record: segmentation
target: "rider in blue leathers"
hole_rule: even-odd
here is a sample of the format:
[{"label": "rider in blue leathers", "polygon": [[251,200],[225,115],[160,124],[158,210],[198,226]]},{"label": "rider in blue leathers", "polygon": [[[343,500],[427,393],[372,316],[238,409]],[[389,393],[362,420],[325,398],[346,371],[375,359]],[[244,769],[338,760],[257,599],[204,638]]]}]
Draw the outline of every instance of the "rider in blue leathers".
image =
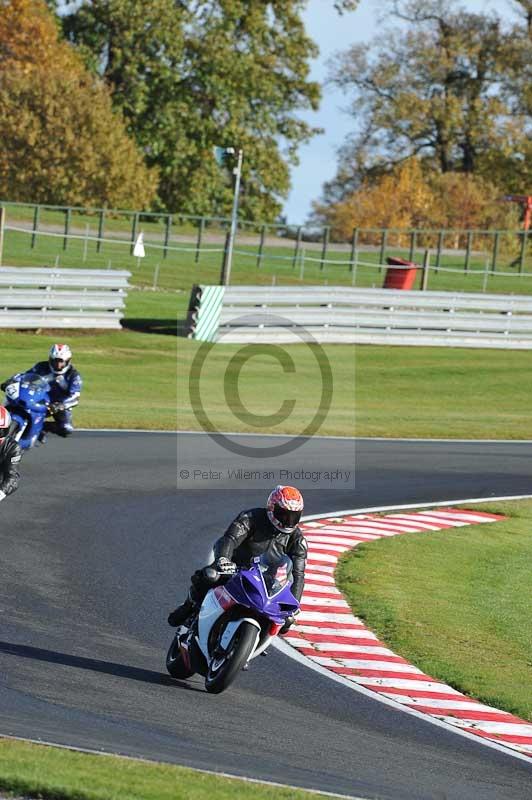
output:
[{"label": "rider in blue leathers", "polygon": [[[71,435],[74,430],[72,422],[72,408],[78,404],[82,386],[81,376],[71,363],[72,353],[67,344],[55,344],[50,348],[48,361],[41,361],[34,365],[28,372],[33,372],[43,377],[48,382],[50,389],[50,412],[53,417],[54,421],[47,422],[39,438],[42,443],[46,440],[46,431],[52,431],[63,437]],[[0,386],[0,388],[4,388],[12,378]],[[24,373],[18,373],[16,377]]]}]

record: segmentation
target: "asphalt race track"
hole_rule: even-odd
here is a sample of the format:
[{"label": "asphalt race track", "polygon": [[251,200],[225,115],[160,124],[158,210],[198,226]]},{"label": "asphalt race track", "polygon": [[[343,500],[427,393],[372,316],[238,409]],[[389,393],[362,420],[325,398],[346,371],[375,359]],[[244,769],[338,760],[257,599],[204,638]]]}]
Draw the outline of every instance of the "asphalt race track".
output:
[{"label": "asphalt race track", "polygon": [[[175,434],[81,433],[66,441],[51,438],[46,446],[25,455],[21,490],[0,505],[1,584],[0,589],[0,733],[104,750],[381,800],[518,800],[532,797],[532,765],[393,709],[319,675],[273,649],[267,658],[258,658],[230,690],[219,696],[206,695],[199,677],[182,684],[168,680],[163,665],[171,634],[165,620],[169,609],[184,595],[192,569],[201,564],[209,546],[240,508],[264,503],[264,488],[245,484],[229,487],[205,479],[176,491],[176,464],[189,458],[207,470],[212,466],[211,439],[198,435]],[[305,491],[308,514],[375,505],[532,493],[532,443],[389,442],[362,440],[357,443],[356,489],[334,488]],[[306,449],[305,466],[352,466],[352,445],[348,440],[316,440]],[[297,452],[283,458],[286,463],[297,463]]]}]

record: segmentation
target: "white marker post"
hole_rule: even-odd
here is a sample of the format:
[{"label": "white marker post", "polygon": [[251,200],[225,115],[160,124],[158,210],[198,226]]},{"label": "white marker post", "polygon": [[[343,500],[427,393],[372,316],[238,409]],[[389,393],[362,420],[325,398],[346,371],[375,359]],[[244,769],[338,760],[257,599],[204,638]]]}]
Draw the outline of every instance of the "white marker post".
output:
[{"label": "white marker post", "polygon": [[137,258],[137,269],[140,264],[140,259],[145,257],[145,251],[143,239],[143,232],[141,231],[138,235],[137,239],[136,239],[133,251],[133,255]]}]

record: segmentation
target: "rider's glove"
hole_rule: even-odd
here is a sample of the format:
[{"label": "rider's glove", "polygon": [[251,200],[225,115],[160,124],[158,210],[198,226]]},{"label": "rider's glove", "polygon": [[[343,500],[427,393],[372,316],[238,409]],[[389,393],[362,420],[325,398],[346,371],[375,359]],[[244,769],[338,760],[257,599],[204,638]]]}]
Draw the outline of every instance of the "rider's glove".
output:
[{"label": "rider's glove", "polygon": [[54,414],[64,410],[64,407],[62,403],[58,402],[50,404],[49,408],[51,413]]},{"label": "rider's glove", "polygon": [[237,567],[235,563],[225,557],[221,557],[216,560],[215,564],[216,568],[220,574],[235,574]]}]

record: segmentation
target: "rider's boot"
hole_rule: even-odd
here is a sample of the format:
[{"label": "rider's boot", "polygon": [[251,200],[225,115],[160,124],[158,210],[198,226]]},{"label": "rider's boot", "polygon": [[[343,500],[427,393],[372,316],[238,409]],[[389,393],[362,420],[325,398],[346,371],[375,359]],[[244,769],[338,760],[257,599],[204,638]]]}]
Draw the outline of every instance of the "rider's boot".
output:
[{"label": "rider's boot", "polygon": [[70,436],[74,431],[72,423],[72,412],[69,410],[62,410],[53,415],[56,425],[56,433],[63,438]]},{"label": "rider's boot", "polygon": [[43,428],[37,437],[40,444],[45,444],[47,440],[47,434],[44,428]]},{"label": "rider's boot", "polygon": [[173,627],[176,627],[184,623],[193,613],[197,608],[197,604],[192,601],[189,596],[185,601],[168,615],[168,624]]}]

